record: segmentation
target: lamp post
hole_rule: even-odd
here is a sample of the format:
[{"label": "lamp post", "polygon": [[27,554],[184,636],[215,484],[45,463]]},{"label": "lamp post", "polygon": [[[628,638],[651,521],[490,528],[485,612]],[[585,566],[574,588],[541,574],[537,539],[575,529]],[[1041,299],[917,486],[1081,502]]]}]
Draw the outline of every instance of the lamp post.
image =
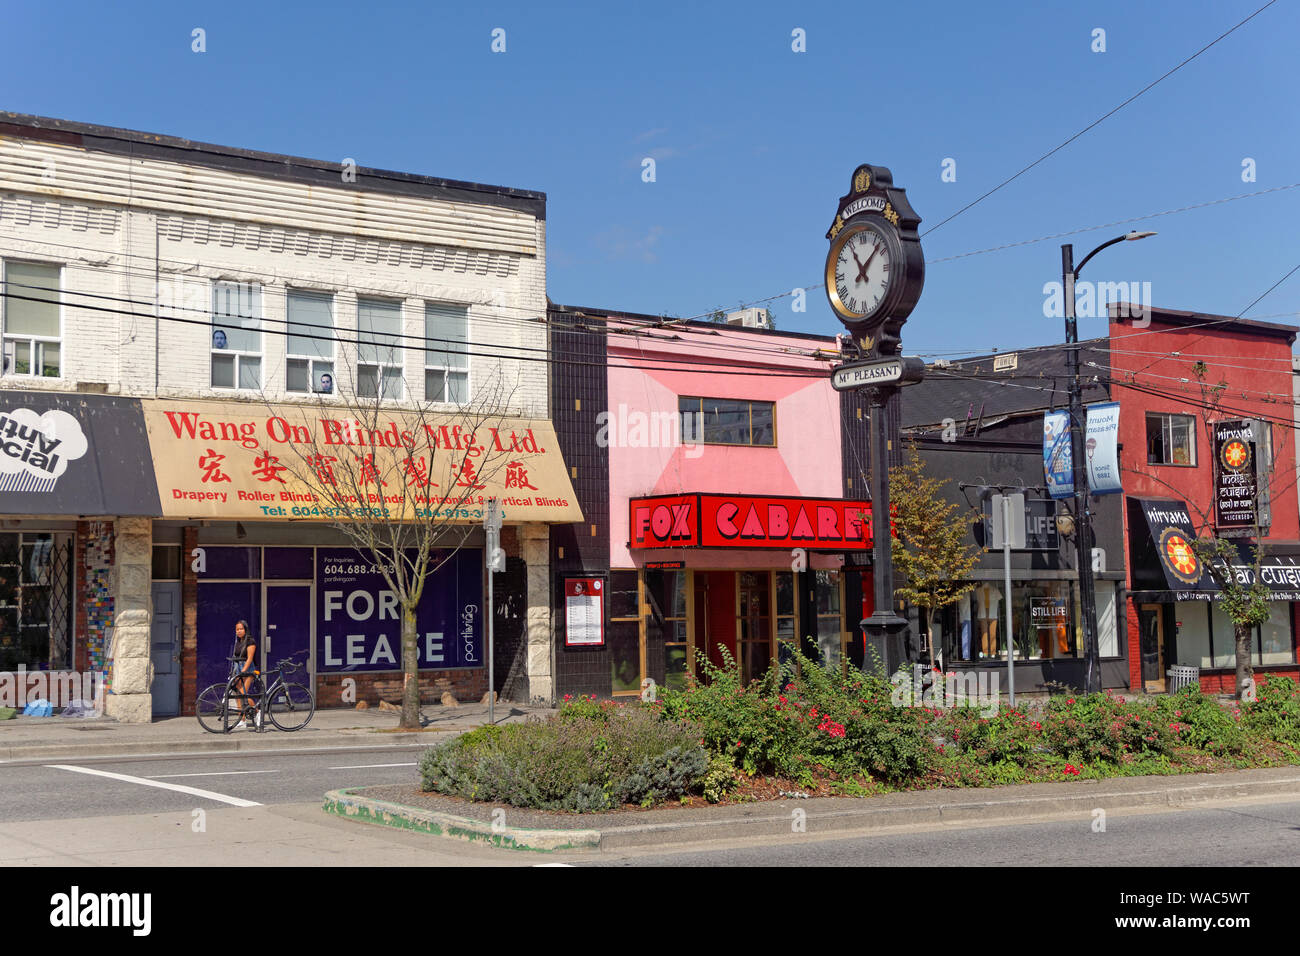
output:
[{"label": "lamp post", "polygon": [[1075,283],[1083,267],[1100,251],[1121,241],[1133,241],[1157,235],[1151,231],[1126,233],[1101,244],[1085,256],[1078,266],[1073,265],[1073,244],[1063,244],[1061,248],[1068,368],[1070,383],[1070,425],[1074,491],[1077,521],[1076,551],[1085,655],[1085,693],[1098,693],[1101,689],[1099,651],[1096,628],[1095,592],[1092,565],[1092,541],[1086,469],[1084,463],[1082,434],[1083,410],[1079,371],[1079,357],[1077,324],[1075,312]]}]

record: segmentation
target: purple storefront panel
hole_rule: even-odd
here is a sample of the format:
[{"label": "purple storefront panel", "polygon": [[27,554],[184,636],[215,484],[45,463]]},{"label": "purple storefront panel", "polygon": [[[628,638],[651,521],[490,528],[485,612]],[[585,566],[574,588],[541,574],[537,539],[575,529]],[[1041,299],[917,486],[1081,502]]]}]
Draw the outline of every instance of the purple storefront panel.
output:
[{"label": "purple storefront panel", "polygon": [[[196,573],[199,580],[228,579],[259,579],[261,575],[261,551],[259,547],[201,545],[198,550],[204,552],[203,561]],[[194,561],[194,556],[190,555],[187,560]]]},{"label": "purple storefront panel", "polygon": [[234,628],[238,620],[247,620],[254,634],[260,638],[261,584],[256,582],[241,583],[209,582],[200,581],[197,585],[197,640],[196,659],[197,691],[228,678],[231,666],[228,659],[232,656],[235,644]]},{"label": "purple storefront panel", "polygon": [[[321,548],[317,550],[316,624],[317,642],[316,665],[318,673],[339,672],[392,671],[401,669],[401,609],[370,556],[348,548]],[[482,551],[477,549],[461,549],[427,579],[416,613],[420,669],[478,668],[484,666],[482,598]],[[431,566],[446,556],[446,552],[434,552]]]}]

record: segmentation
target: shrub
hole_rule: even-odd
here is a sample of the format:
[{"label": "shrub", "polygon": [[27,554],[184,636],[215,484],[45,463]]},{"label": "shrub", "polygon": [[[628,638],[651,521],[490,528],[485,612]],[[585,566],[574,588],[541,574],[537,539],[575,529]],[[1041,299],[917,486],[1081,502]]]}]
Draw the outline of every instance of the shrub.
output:
[{"label": "shrub", "polygon": [[1045,740],[1054,752],[1072,761],[1090,762],[1101,761],[1116,765],[1144,756],[1169,756],[1177,741],[1179,732],[1175,723],[1163,721],[1157,708],[1126,701],[1108,692],[1076,697],[1056,697],[1049,701],[1043,722]]},{"label": "shrub", "polygon": [[744,685],[738,665],[724,652],[724,667],[718,668],[701,658],[701,668],[708,683],[663,695],[664,714],[699,725],[704,743],[713,753],[731,758],[746,773],[769,773],[809,783],[818,768],[847,778],[864,773],[901,784],[924,774],[929,768],[934,750],[916,710],[892,705],[890,684],[882,679],[852,671],[847,675],[805,657],[796,646],[786,643],[787,661],[770,669],[763,678]]},{"label": "shrub", "polygon": [[528,808],[582,812],[607,809],[629,801],[645,805],[685,794],[706,775],[709,759],[699,744],[698,729],[680,722],[661,719],[655,707],[611,707],[599,716],[563,714],[519,724],[481,728],[426,750],[419,765],[423,790]]},{"label": "shrub", "polygon": [[709,761],[707,772],[699,784],[702,794],[709,803],[718,803],[729,793],[736,789],[739,782],[737,778],[734,763],[727,757],[714,754]]},{"label": "shrub", "polygon": [[1288,677],[1262,674],[1256,676],[1256,688],[1257,698],[1254,702],[1241,704],[1239,710],[1241,721],[1248,731],[1296,747],[1300,747],[1300,684]]},{"label": "shrub", "polygon": [[1248,747],[1250,736],[1237,720],[1220,705],[1216,699],[1203,693],[1198,686],[1191,686],[1176,693],[1159,697],[1154,704],[1159,716],[1159,721],[1175,731],[1178,741],[1210,754],[1230,756],[1242,754]]}]

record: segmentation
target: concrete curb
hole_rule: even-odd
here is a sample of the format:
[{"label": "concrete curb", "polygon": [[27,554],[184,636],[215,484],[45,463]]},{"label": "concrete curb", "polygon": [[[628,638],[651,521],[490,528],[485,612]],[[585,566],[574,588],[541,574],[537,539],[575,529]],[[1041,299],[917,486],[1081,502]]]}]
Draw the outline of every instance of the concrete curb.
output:
[{"label": "concrete curb", "polygon": [[596,830],[555,830],[515,828],[484,821],[366,798],[358,795],[366,788],[355,790],[335,790],[325,794],[323,807],[325,811],[350,819],[512,849],[547,852],[574,849],[595,849],[601,846],[601,832]]},{"label": "concrete curb", "polygon": [[1128,791],[1108,791],[1090,781],[1062,784],[1085,792],[1017,797],[1005,790],[1006,798],[975,800],[971,792],[935,791],[936,799],[927,803],[897,806],[869,806],[869,802],[881,798],[858,798],[858,805],[837,809],[801,806],[801,799],[718,807],[719,818],[615,826],[588,830],[556,830],[511,828],[489,822],[366,798],[364,788],[326,793],[324,809],[348,818],[439,835],[479,841],[506,848],[538,850],[597,849],[601,850],[762,836],[790,835],[794,810],[804,810],[803,833],[824,833],[847,830],[873,830],[916,825],[1015,822],[1074,814],[1089,818],[1096,809],[1170,808],[1245,797],[1300,796],[1300,773],[1274,780],[1192,783],[1185,776],[1169,777],[1167,785]]}]

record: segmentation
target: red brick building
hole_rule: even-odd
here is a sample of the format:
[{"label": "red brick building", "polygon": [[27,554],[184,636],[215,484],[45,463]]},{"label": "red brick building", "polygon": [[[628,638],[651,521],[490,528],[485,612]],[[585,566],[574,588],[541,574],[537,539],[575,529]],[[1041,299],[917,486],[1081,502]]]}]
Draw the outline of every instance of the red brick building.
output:
[{"label": "red brick building", "polygon": [[1294,326],[1153,308],[1148,326],[1123,317],[1122,306],[1111,309],[1109,368],[1083,366],[1083,371],[1110,382],[1112,399],[1120,402],[1119,453],[1125,500],[1124,565],[1128,573],[1127,627],[1131,687],[1162,691],[1169,668],[1178,665],[1198,667],[1204,690],[1230,692],[1235,688],[1235,658],[1232,625],[1218,604],[1213,584],[1190,556],[1179,557],[1179,542],[1188,532],[1201,535],[1235,521],[1242,558],[1240,573],[1248,573],[1253,551],[1243,517],[1252,506],[1244,489],[1223,491],[1216,483],[1225,470],[1218,458],[1243,454],[1226,450],[1238,423],[1255,421],[1243,460],[1257,470],[1258,508],[1265,554],[1259,574],[1273,592],[1272,616],[1254,632],[1252,660],[1257,672],[1297,674],[1297,616],[1300,598],[1300,520],[1297,507],[1291,347],[1299,330]]}]

